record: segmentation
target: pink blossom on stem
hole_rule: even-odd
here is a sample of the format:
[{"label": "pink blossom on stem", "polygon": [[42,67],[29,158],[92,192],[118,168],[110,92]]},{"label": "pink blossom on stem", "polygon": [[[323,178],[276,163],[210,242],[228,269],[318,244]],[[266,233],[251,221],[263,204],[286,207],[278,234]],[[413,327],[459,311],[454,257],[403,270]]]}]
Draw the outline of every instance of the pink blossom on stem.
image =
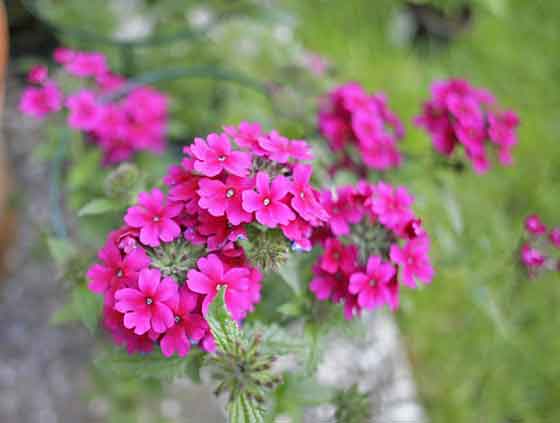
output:
[{"label": "pink blossom on stem", "polygon": [[212,177],[219,175],[224,170],[225,170],[236,176],[243,177],[247,176],[251,163],[250,156],[246,153],[236,151],[232,151],[230,142],[227,135],[210,134],[206,141],[201,138],[196,138],[190,149],[195,159],[194,168],[205,176]]},{"label": "pink blossom on stem", "polygon": [[198,301],[198,295],[184,287],[179,290],[178,300],[171,307],[174,317],[174,324],[165,331],[160,342],[161,349],[164,356],[169,357],[175,353],[182,358],[187,355],[191,346],[191,340],[196,341],[200,341],[206,334],[208,327],[206,322],[201,315],[196,312]]},{"label": "pink blossom on stem", "polygon": [[532,214],[525,219],[525,229],[530,233],[538,236],[546,234],[547,228],[545,224],[541,220],[538,214]]},{"label": "pink blossom on stem", "polygon": [[389,295],[387,286],[395,274],[395,269],[393,265],[384,261],[378,256],[373,256],[368,259],[366,273],[358,272],[351,275],[348,289],[350,293],[358,295],[358,302],[359,306],[365,309],[372,309],[383,305]]},{"label": "pink blossom on stem", "polygon": [[197,262],[198,270],[193,269],[189,270],[187,278],[187,285],[191,290],[205,296],[202,307],[203,314],[206,315],[209,306],[216,294],[219,286],[227,286],[225,297],[226,306],[234,319],[242,319],[251,306],[251,301],[249,287],[251,282],[249,270],[246,268],[236,267],[226,270],[221,260],[215,254],[211,254],[207,257],[200,258]]},{"label": "pink blossom on stem", "polygon": [[224,183],[219,180],[204,178],[199,181],[199,188],[197,192],[200,197],[198,204],[202,209],[206,209],[212,216],[222,216],[226,214],[229,221],[234,225],[238,225],[243,222],[251,222],[252,218],[251,213],[246,212],[242,207],[242,192],[253,188],[253,183],[250,179],[233,176],[229,176]]},{"label": "pink blossom on stem", "polygon": [[125,288],[118,290],[115,294],[116,303],[114,308],[118,311],[124,313],[124,324],[126,328],[133,329],[137,335],[141,335],[147,332],[151,329],[157,333],[162,333],[174,324],[174,316],[171,307],[177,300],[177,285],[171,278],[165,278],[161,279],[160,271],[156,269],[144,269],[139,273],[138,288]]},{"label": "pink blossom on stem", "polygon": [[174,220],[180,213],[182,206],[179,204],[167,204],[167,200],[162,192],[158,189],[154,189],[150,192],[146,192],[140,193],[139,198],[138,205],[133,207],[129,208],[124,220],[130,226],[136,228],[140,228],[140,241],[145,244],[151,246],[156,246],[160,245],[160,241],[169,242],[178,237],[181,231],[179,226]]},{"label": "pink blossom on stem", "polygon": [[242,205],[244,210],[250,213],[255,212],[257,222],[274,229],[278,225],[285,225],[294,220],[296,216],[287,204],[282,201],[286,196],[291,188],[288,179],[283,176],[278,176],[273,179],[271,184],[268,174],[261,171],[256,175],[256,192],[252,190],[244,191],[242,195],[243,200]]},{"label": "pink blossom on stem", "polygon": [[56,84],[52,83],[48,83],[41,87],[27,87],[24,91],[18,107],[23,114],[39,119],[41,119],[51,113],[58,112],[63,107],[63,94]]},{"label": "pink blossom on stem", "polygon": [[425,237],[420,237],[408,241],[402,248],[395,244],[391,245],[390,254],[391,260],[398,264],[402,277],[402,282],[413,288],[416,287],[415,278],[419,279],[425,283],[430,283],[433,277],[434,273],[429,256],[429,239]]}]

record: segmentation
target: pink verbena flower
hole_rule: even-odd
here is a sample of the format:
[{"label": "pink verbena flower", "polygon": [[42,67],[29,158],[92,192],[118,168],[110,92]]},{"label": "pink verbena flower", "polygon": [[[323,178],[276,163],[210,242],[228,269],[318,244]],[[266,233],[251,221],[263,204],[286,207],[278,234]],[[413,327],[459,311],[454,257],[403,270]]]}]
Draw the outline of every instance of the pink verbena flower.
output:
[{"label": "pink verbena flower", "polygon": [[87,90],[83,90],[68,97],[66,104],[69,110],[68,120],[68,124],[71,128],[86,131],[92,130],[96,127],[102,116],[102,110],[98,103],[95,94],[92,92]]},{"label": "pink verbena flower", "polygon": [[24,91],[19,104],[19,110],[24,114],[35,118],[40,119],[51,113],[58,112],[63,107],[63,94],[62,92],[55,83],[47,83],[41,87],[27,87]]},{"label": "pink verbena flower", "polygon": [[161,241],[165,242],[169,242],[178,237],[181,232],[179,225],[175,222],[174,218],[178,216],[182,207],[180,204],[167,204],[167,200],[162,192],[158,189],[154,189],[150,192],[144,192],[139,194],[139,205],[129,208],[124,220],[130,226],[136,228],[140,228],[140,240],[147,245],[152,246],[159,246]]},{"label": "pink verbena flower", "polygon": [[159,270],[155,269],[144,269],[139,273],[138,288],[125,288],[118,290],[115,294],[116,303],[114,308],[118,311],[124,313],[124,324],[126,328],[133,329],[135,334],[141,335],[149,331],[150,329],[157,333],[162,333],[174,324],[174,316],[171,308],[173,303],[177,301],[177,285],[171,278],[165,278],[161,279],[161,274]]},{"label": "pink verbena flower", "polygon": [[212,216],[222,216],[226,214],[229,221],[234,225],[238,225],[243,222],[252,222],[252,214],[242,209],[242,193],[253,188],[253,183],[250,179],[233,176],[229,176],[224,183],[218,180],[204,178],[199,181],[199,188],[197,192],[200,197],[198,204],[202,209],[206,209]]},{"label": "pink verbena flower", "polygon": [[150,259],[142,248],[134,248],[127,254],[123,256],[111,238],[99,252],[98,256],[103,264],[94,264],[89,270],[87,274],[90,281],[88,286],[90,290],[96,293],[103,293],[109,289],[123,286],[124,284],[135,283],[138,276],[139,271],[147,267],[150,263]]},{"label": "pink verbena flower", "polygon": [[415,277],[426,283],[430,283],[434,275],[434,272],[429,257],[429,240],[426,236],[409,240],[402,248],[395,244],[391,245],[390,256],[391,260],[398,264],[402,273],[402,282],[413,288],[416,286]]},{"label": "pink verbena flower", "polygon": [[349,187],[343,187],[338,189],[335,196],[329,191],[323,191],[321,194],[321,203],[330,217],[328,222],[332,231],[336,235],[345,235],[349,233],[350,229],[350,224],[356,223],[361,219],[363,215],[356,203],[353,189]]},{"label": "pink verbena flower", "polygon": [[197,265],[199,270],[192,269],[188,272],[187,283],[189,289],[200,294],[204,295],[204,299],[202,309],[205,315],[220,286],[227,286],[225,294],[225,302],[227,307],[233,318],[237,320],[243,318],[251,307],[251,301],[249,287],[251,282],[249,269],[245,268],[237,267],[226,269],[216,254],[210,254],[208,257],[199,259]]},{"label": "pink verbena flower", "polygon": [[491,165],[487,150],[492,146],[497,148],[499,160],[502,165],[510,165],[512,161],[512,149],[517,144],[516,129],[519,124],[519,120],[516,114],[510,111],[503,112],[498,109],[494,97],[487,91],[473,87],[467,81],[459,79],[450,79],[432,84],[432,98],[423,104],[423,113],[414,120],[417,126],[424,127],[429,133],[436,151],[446,156],[451,156],[458,146],[463,146],[466,157],[471,161],[474,169],[477,173],[485,173]]},{"label": "pink verbena flower", "polygon": [[276,176],[270,184],[270,178],[267,173],[260,171],[256,177],[256,192],[252,190],[244,191],[242,195],[243,200],[242,205],[244,210],[250,213],[255,212],[256,219],[260,223],[271,228],[275,228],[278,224],[285,225],[296,218],[296,216],[287,204],[283,202],[291,187],[288,179],[283,176]]},{"label": "pink verbena flower", "polygon": [[72,50],[67,48],[61,47],[59,47],[54,50],[53,57],[53,59],[59,64],[63,65],[72,61],[76,54],[77,53]]},{"label": "pink verbena flower", "polygon": [[525,229],[530,233],[538,236],[546,234],[547,228],[545,224],[541,220],[538,214],[532,214],[525,219]]},{"label": "pink verbena flower", "polygon": [[[413,214],[411,207],[413,200],[403,188],[400,192],[384,182],[374,185],[361,180],[356,186],[339,187],[333,194],[329,191],[324,192],[321,198],[325,207],[330,213],[329,228],[317,228],[311,239],[323,250],[313,268],[313,278],[310,284],[310,289],[320,301],[329,300],[336,303],[343,303],[345,318],[350,319],[361,313],[362,309],[369,309],[386,305],[392,310],[396,310],[399,305],[400,286],[404,284],[412,288],[417,287],[413,278],[418,278],[425,282],[430,282],[434,274],[429,255],[429,237],[422,225],[422,221]],[[338,202],[333,204],[332,197],[339,198]],[[342,210],[338,206],[344,205],[347,209]]]},{"label": "pink verbena flower", "polygon": [[233,126],[225,126],[224,129],[225,133],[234,139],[237,144],[241,147],[249,149],[254,155],[261,156],[265,155],[266,151],[262,149],[259,143],[260,138],[265,135],[262,131],[260,124],[243,121],[237,127]]},{"label": "pink verbena flower", "polygon": [[413,215],[410,207],[413,202],[413,198],[409,194],[405,187],[394,188],[384,182],[380,182],[377,186],[370,200],[371,207],[374,213],[376,213],[381,223],[391,228],[396,228],[410,220]]},{"label": "pink verbena flower", "polygon": [[[109,71],[106,58],[102,53],[94,52],[74,52],[74,54],[69,54],[64,60],[65,60],[64,64],[66,71],[72,75],[79,77],[94,77],[102,75]],[[60,58],[60,52],[58,54]]]},{"label": "pink verbena flower", "polygon": [[549,236],[550,241],[556,248],[560,248],[560,227],[556,227],[551,230]]},{"label": "pink verbena flower", "polygon": [[371,309],[382,306],[389,297],[388,285],[395,273],[395,269],[393,265],[384,261],[378,256],[373,256],[368,259],[366,273],[358,272],[351,275],[348,289],[350,293],[358,295],[358,303],[361,308],[367,309]]},{"label": "pink verbena flower", "polygon": [[41,85],[45,83],[48,79],[48,68],[43,65],[37,65],[32,67],[28,73],[27,77],[27,81],[31,83]]},{"label": "pink verbena flower", "polygon": [[354,245],[346,246],[337,239],[328,239],[325,243],[324,249],[325,249],[320,261],[320,265],[321,269],[329,273],[335,273],[340,270],[345,273],[352,271],[356,267],[357,253],[357,249]]},{"label": "pink verbena flower", "polygon": [[521,249],[521,259],[524,265],[531,268],[538,268],[543,266],[545,262],[546,258],[540,251],[532,247],[528,244],[524,244]]},{"label": "pink verbena flower", "polygon": [[331,168],[331,172],[344,168],[349,169],[362,177],[367,173],[367,169],[386,170],[400,166],[402,157],[397,145],[404,136],[404,127],[399,119],[389,108],[385,96],[381,93],[370,95],[358,83],[348,83],[332,90],[322,102],[318,119],[318,126],[321,133],[327,140],[331,149],[336,152],[335,161]]},{"label": "pink verbena flower", "polygon": [[177,299],[171,308],[174,316],[174,323],[166,330],[161,339],[160,344],[163,356],[170,357],[176,352],[178,356],[183,357],[187,355],[191,347],[191,341],[200,341],[206,334],[208,330],[208,325],[201,315],[197,313],[198,301],[199,295],[190,291],[185,287],[181,287]]},{"label": "pink verbena flower", "polygon": [[313,189],[310,182],[312,171],[312,167],[308,165],[303,165],[299,164],[294,167],[293,176],[294,181],[291,186],[290,191],[293,195],[291,202],[292,208],[298,212],[306,221],[315,222],[325,221],[329,218],[328,214],[318,200],[318,195]]},{"label": "pink verbena flower", "polygon": [[247,176],[251,163],[250,156],[246,153],[232,150],[230,141],[226,135],[210,134],[206,141],[200,138],[195,138],[194,144],[191,146],[190,150],[195,158],[194,168],[205,176],[213,177],[219,175],[224,169],[232,174],[241,177]]}]

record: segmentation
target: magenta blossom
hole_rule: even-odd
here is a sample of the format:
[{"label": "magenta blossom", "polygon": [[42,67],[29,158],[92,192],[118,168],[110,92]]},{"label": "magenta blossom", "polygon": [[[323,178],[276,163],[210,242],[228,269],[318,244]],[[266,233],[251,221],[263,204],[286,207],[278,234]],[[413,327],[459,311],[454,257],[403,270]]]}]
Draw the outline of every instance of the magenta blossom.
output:
[{"label": "magenta blossom", "polygon": [[549,236],[550,241],[556,248],[560,248],[560,227],[556,227],[551,230]]},{"label": "magenta blossom", "polygon": [[502,165],[510,165],[512,161],[512,149],[517,144],[516,129],[519,124],[519,120],[516,114],[510,111],[500,111],[494,98],[488,91],[471,86],[467,81],[459,79],[451,79],[437,82],[432,85],[432,98],[424,104],[422,114],[414,120],[417,125],[425,128],[430,134],[434,148],[440,153],[446,156],[450,156],[458,146],[463,146],[466,156],[472,163],[474,170],[478,173],[485,173],[491,165],[487,150],[491,148],[497,148],[499,160]]},{"label": "magenta blossom", "polygon": [[256,177],[256,192],[252,190],[243,191],[242,204],[244,210],[250,213],[255,212],[257,222],[274,229],[277,225],[285,225],[294,220],[296,216],[287,204],[282,201],[286,196],[291,188],[288,179],[283,176],[276,176],[270,184],[270,179],[267,173],[260,171]]},{"label": "magenta blossom", "polygon": [[219,175],[224,169],[232,174],[241,177],[246,177],[251,164],[251,160],[249,154],[238,151],[232,151],[231,144],[226,134],[209,134],[206,141],[201,138],[195,138],[194,144],[189,148],[195,158],[194,168],[205,176],[212,177]]},{"label": "magenta blossom", "polygon": [[94,77],[103,75],[108,72],[108,67],[106,58],[103,54],[95,52],[75,52],[71,55],[68,55],[68,60],[64,64],[68,73],[78,77]]},{"label": "magenta blossom", "polygon": [[51,113],[57,112],[63,107],[63,94],[56,84],[52,83],[48,83],[42,87],[27,87],[24,91],[18,107],[23,114],[39,119],[41,119]]},{"label": "magenta blossom", "polygon": [[357,249],[354,245],[346,246],[337,239],[330,238],[325,243],[325,251],[321,258],[320,265],[321,269],[322,269],[329,273],[335,273],[340,270],[345,273],[349,273],[356,267],[357,253]]},{"label": "magenta blossom", "polygon": [[410,240],[402,248],[395,244],[391,245],[390,256],[391,260],[399,265],[402,276],[402,282],[413,288],[416,286],[415,277],[426,283],[430,283],[433,277],[434,273],[429,257],[429,240],[425,237],[421,237]]},{"label": "magenta blossom", "polygon": [[251,301],[249,287],[251,282],[249,270],[247,268],[235,267],[226,270],[221,260],[215,254],[211,254],[207,257],[198,259],[197,265],[199,270],[190,269],[187,278],[187,286],[193,291],[205,296],[203,301],[202,310],[205,315],[220,286],[227,286],[225,297],[226,306],[234,319],[242,319],[251,307]]},{"label": "magenta blossom", "polygon": [[186,287],[182,287],[179,291],[177,299],[171,308],[174,315],[174,323],[164,334],[160,342],[161,349],[164,356],[169,357],[175,353],[182,358],[187,355],[191,346],[191,340],[195,341],[199,341],[205,336],[208,329],[208,325],[201,315],[196,312],[198,300],[198,295],[190,291]]},{"label": "magenta blossom", "polygon": [[126,328],[133,329],[135,334],[141,335],[149,331],[150,329],[157,333],[163,333],[174,324],[174,316],[171,307],[177,300],[177,285],[172,279],[168,278],[161,279],[161,274],[159,270],[155,269],[144,269],[139,273],[138,288],[125,288],[118,290],[115,294],[116,303],[114,308],[120,312],[125,313],[124,318],[124,324]]},{"label": "magenta blossom", "polygon": [[28,73],[27,78],[28,82],[35,84],[42,85],[47,81],[48,77],[48,68],[43,65],[37,65],[32,67]]},{"label": "magenta blossom", "polygon": [[93,92],[87,90],[83,90],[69,97],[68,98],[66,104],[69,110],[68,125],[72,128],[87,131],[93,130],[97,126],[102,116],[102,110]]},{"label": "magenta blossom", "polygon": [[140,240],[147,245],[152,246],[156,246],[160,245],[160,241],[168,242],[172,241],[178,237],[181,231],[179,225],[175,222],[174,218],[178,216],[182,207],[180,204],[168,204],[164,194],[158,189],[153,189],[150,193],[146,192],[140,193],[139,198],[138,205],[133,207],[129,208],[124,220],[130,226],[136,228],[140,228]]},{"label": "magenta blossom", "polygon": [[121,253],[111,240],[100,250],[98,255],[103,264],[96,264],[91,267],[87,274],[90,281],[88,286],[90,290],[96,293],[103,293],[109,289],[123,286],[123,284],[136,283],[139,271],[143,269],[149,265],[150,259],[142,248],[135,248],[128,254],[123,257]]},{"label": "magenta blossom", "polygon": [[534,268],[542,267],[544,265],[546,258],[540,251],[532,247],[528,244],[524,244],[521,249],[521,260],[527,267]]},{"label": "magenta blossom", "polygon": [[538,214],[532,214],[525,219],[525,229],[530,233],[538,236],[546,234],[547,228],[545,224],[541,220]]},{"label": "magenta blossom", "polygon": [[321,221],[325,221],[329,218],[328,214],[318,200],[318,196],[311,186],[310,182],[312,171],[312,167],[309,165],[298,165],[294,167],[293,177],[294,181],[290,191],[293,195],[291,202],[292,208],[298,212],[307,221],[319,223]]},{"label": "magenta blossom", "polygon": [[368,259],[366,273],[358,272],[354,273],[350,278],[350,283],[348,288],[349,292],[358,296],[358,302],[359,306],[365,309],[372,309],[383,305],[385,301],[389,298],[389,293],[388,286],[395,273],[395,268],[389,263],[385,262],[378,256],[373,256]]},{"label": "magenta blossom", "polygon": [[375,191],[370,200],[371,208],[379,217],[379,221],[383,224],[391,228],[395,228],[409,221],[413,217],[410,207],[413,202],[413,199],[404,187],[397,187],[396,189],[381,181],[376,187]]},{"label": "magenta blossom", "polygon": [[243,191],[253,189],[253,183],[250,179],[233,176],[229,176],[224,183],[218,180],[204,178],[199,181],[199,188],[197,192],[200,196],[198,204],[202,209],[206,209],[212,216],[222,216],[226,214],[229,221],[234,225],[238,225],[243,222],[251,222],[252,218],[251,213],[246,212],[242,207],[242,195]]}]

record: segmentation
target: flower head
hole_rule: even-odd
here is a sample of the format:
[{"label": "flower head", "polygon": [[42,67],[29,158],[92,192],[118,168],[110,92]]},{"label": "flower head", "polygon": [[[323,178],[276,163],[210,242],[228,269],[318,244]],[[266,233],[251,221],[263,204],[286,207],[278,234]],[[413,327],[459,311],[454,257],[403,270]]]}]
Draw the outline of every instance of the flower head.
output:
[{"label": "flower head", "polygon": [[287,204],[283,201],[290,189],[290,184],[287,178],[280,176],[275,177],[271,182],[267,173],[263,172],[259,172],[256,177],[256,191],[249,190],[243,192],[243,209],[250,213],[255,212],[256,220],[260,223],[271,228],[275,228],[278,224],[285,225],[296,218],[294,213]]},{"label": "flower head", "polygon": [[196,138],[190,149],[195,159],[194,164],[194,168],[202,174],[209,177],[213,177],[218,175],[225,170],[236,176],[243,177],[247,176],[251,163],[250,156],[246,153],[232,150],[230,141],[226,135],[210,134],[206,141],[200,138]]},{"label": "flower head", "polygon": [[385,96],[380,93],[369,95],[360,84],[351,82],[338,87],[329,93],[322,103],[318,119],[319,130],[329,143],[330,148],[337,153],[335,162],[332,167],[331,171],[346,167],[360,175],[365,174],[368,168],[382,171],[400,166],[402,157],[397,144],[404,136],[404,127],[398,118],[389,108]]},{"label": "flower head", "polygon": [[[400,285],[404,284],[412,288],[416,288],[415,277],[426,283],[431,282],[434,272],[429,255],[429,238],[419,218],[415,217],[411,208],[413,199],[402,186],[396,189],[382,181],[375,185],[362,181],[354,187],[348,186],[339,188],[335,193],[326,192],[321,196],[323,204],[330,214],[328,231],[320,227],[312,239],[323,249],[313,269],[314,276],[310,284],[310,289],[319,300],[344,304],[344,315],[348,320],[360,314],[363,309],[372,309],[386,305],[392,310],[398,309],[399,303]],[[333,203],[333,198],[340,199]]]},{"label": "flower head", "polygon": [[115,295],[116,303],[114,309],[124,314],[124,326],[129,329],[134,329],[134,334],[141,335],[151,330],[157,333],[161,333],[174,324],[174,316],[171,307],[177,300],[177,285],[171,278],[165,278],[161,279],[161,275],[158,269],[144,269],[139,273],[138,282],[138,288],[124,288],[116,291]]},{"label": "flower head", "polygon": [[432,98],[424,104],[422,114],[414,120],[417,125],[426,129],[431,136],[433,145],[436,151],[446,156],[451,156],[458,146],[463,146],[466,156],[472,163],[474,170],[478,173],[486,173],[491,165],[487,151],[492,145],[497,148],[499,160],[502,165],[510,165],[512,161],[512,149],[517,144],[516,129],[519,124],[519,119],[513,111],[499,111],[494,98],[488,91],[473,87],[467,81],[459,79],[452,79],[437,82],[432,85]]},{"label": "flower head", "polygon": [[174,204],[168,205],[164,194],[158,189],[153,189],[150,193],[144,192],[139,195],[139,204],[129,209],[125,217],[125,222],[132,227],[140,229],[140,240],[147,245],[152,246],[158,246],[161,241],[170,242],[179,236],[180,232],[180,228],[174,219],[178,216],[181,210],[182,206],[178,204]]}]

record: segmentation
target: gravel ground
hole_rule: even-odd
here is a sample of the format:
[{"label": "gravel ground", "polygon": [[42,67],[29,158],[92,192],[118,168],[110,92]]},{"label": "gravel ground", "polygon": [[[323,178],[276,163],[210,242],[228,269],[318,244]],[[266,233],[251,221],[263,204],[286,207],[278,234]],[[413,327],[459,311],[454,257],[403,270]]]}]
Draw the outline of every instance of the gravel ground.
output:
[{"label": "gravel ground", "polygon": [[10,78],[7,89],[7,101],[3,124],[4,140],[15,181],[15,191],[21,205],[18,209],[17,239],[10,258],[10,275],[0,282],[0,337],[3,341],[0,345],[0,422],[19,423],[89,422],[86,408],[80,398],[87,380],[83,364],[89,361],[90,341],[85,330],[78,327],[58,328],[48,324],[51,315],[64,301],[54,268],[47,262],[45,254],[38,254],[39,241],[37,229],[45,226],[48,219],[47,211],[48,197],[48,165],[31,160],[31,148],[41,140],[41,133],[37,124],[21,117],[16,109],[20,86]]}]

